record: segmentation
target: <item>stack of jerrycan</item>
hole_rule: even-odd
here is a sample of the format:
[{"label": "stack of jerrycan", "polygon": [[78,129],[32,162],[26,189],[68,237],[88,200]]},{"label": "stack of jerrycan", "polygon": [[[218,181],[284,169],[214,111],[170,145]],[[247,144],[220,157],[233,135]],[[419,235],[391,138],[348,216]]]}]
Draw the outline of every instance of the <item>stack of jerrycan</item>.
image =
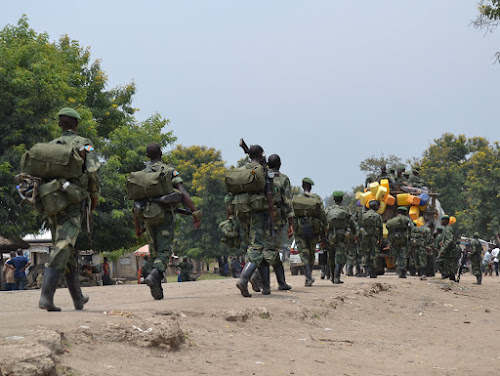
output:
[{"label": "stack of jerrycan", "polygon": [[410,218],[414,221],[418,220],[423,221],[425,220],[421,216],[426,209],[430,199],[430,196],[426,193],[422,193],[418,195],[407,193],[401,193],[396,195],[396,197],[390,194],[389,181],[388,179],[383,179],[379,182],[373,182],[365,190],[365,192],[357,192],[355,197],[358,199],[358,206],[362,207],[363,206],[369,207],[369,202],[373,200],[379,201],[380,205],[377,211],[379,214],[383,214],[388,206],[396,205],[408,207]]}]

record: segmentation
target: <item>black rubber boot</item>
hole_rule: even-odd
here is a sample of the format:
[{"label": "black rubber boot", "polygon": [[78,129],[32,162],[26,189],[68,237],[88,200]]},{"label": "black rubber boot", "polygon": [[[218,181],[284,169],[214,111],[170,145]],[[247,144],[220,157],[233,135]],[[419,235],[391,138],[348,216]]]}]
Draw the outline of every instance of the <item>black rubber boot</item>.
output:
[{"label": "black rubber boot", "polygon": [[363,270],[364,268],[363,275],[361,276],[365,277],[369,277],[370,273],[369,275],[369,269],[366,265],[365,267],[364,265]]},{"label": "black rubber boot", "polygon": [[332,275],[332,271],[329,265],[326,265],[326,269],[325,273],[326,279],[331,280],[333,273]]},{"label": "black rubber boot", "polygon": [[72,273],[64,276],[66,284],[72,298],[75,310],[82,310],[84,306],[89,300],[88,295],[82,293],[78,274],[76,271]]},{"label": "black rubber boot", "polygon": [[449,277],[450,280],[456,282],[456,278],[454,274],[451,274]]},{"label": "black rubber boot", "polygon": [[240,275],[240,277],[237,283],[236,282],[236,286],[240,291],[242,295],[242,296],[247,297],[253,296],[249,293],[248,288],[248,283],[253,274],[257,268],[256,264],[249,262],[247,262],[244,267]]},{"label": "black rubber boot", "polygon": [[352,265],[348,265],[347,268],[347,276],[353,276],[353,267]]},{"label": "black rubber boot", "polygon": [[43,280],[40,299],[39,304],[39,308],[44,309],[48,311],[61,311],[61,308],[55,306],[53,301],[55,292],[56,292],[60,274],[61,272],[55,268],[46,268],[43,273]]},{"label": "black rubber boot", "polygon": [[344,283],[344,282],[340,280],[340,278],[343,266],[342,264],[336,264],[335,267],[334,272],[333,283],[335,284],[339,284]]},{"label": "black rubber boot", "polygon": [[260,275],[260,273],[256,270],[252,275],[249,281],[251,283],[253,291],[257,292],[261,292],[261,288],[262,283]]},{"label": "black rubber boot", "polygon": [[291,290],[293,286],[288,285],[286,282],[285,278],[285,274],[283,265],[280,261],[278,264],[273,267],[276,277],[278,284],[278,290]]},{"label": "black rubber boot", "polygon": [[404,269],[400,269],[399,272],[399,278],[407,278],[406,275],[406,270]]},{"label": "black rubber boot", "polygon": [[370,267],[369,270],[369,274],[370,278],[375,279],[373,278],[377,278],[377,275],[374,268],[372,267]]},{"label": "black rubber boot", "polygon": [[335,273],[335,265],[329,265],[329,272],[330,276],[329,280],[333,283],[334,283]]},{"label": "black rubber boot", "polygon": [[160,300],[164,298],[161,282],[163,278],[163,273],[156,268],[154,268],[145,280],[145,283],[150,287],[150,291],[152,296],[155,300]]},{"label": "black rubber boot", "polygon": [[262,293],[263,295],[267,295],[271,294],[270,283],[270,268],[268,264],[264,265],[262,265],[258,268],[262,283]]},{"label": "black rubber boot", "polygon": [[482,283],[482,274],[478,275],[476,275],[477,282],[473,284],[481,285]]},{"label": "black rubber boot", "polygon": [[357,265],[355,267],[356,272],[355,273],[355,277],[362,277],[363,275],[361,266]]},{"label": "black rubber boot", "polygon": [[312,285],[314,282],[315,281],[312,276],[312,270],[311,265],[307,264],[305,264],[304,267],[304,272],[306,280],[305,281],[305,286],[308,287],[312,286]]}]

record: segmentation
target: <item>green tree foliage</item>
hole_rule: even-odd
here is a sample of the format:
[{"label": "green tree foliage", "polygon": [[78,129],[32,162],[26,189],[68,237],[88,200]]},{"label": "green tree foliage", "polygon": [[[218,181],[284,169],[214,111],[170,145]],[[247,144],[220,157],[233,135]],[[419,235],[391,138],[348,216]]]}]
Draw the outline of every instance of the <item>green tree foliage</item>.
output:
[{"label": "green tree foliage", "polygon": [[[169,123],[159,115],[154,115],[141,124],[135,120],[132,98],[136,91],[133,83],[107,91],[107,77],[100,67],[99,61],[90,62],[90,51],[81,47],[78,42],[64,36],[54,43],[46,33],[38,33],[29,27],[27,18],[23,16],[15,26],[9,25],[0,31],[0,137],[0,233],[7,236],[20,236],[30,232],[37,232],[42,220],[28,205],[21,205],[12,179],[20,171],[20,158],[23,152],[37,142],[47,142],[61,133],[55,116],[61,107],[68,106],[77,109],[82,118],[78,127],[78,134],[92,139],[103,165],[100,171],[102,187],[98,209],[94,213],[93,248],[97,250],[111,250],[129,247],[138,241],[134,238],[131,212],[131,203],[126,200],[125,184],[127,173],[143,168],[146,144],[155,141],[164,147],[176,141],[171,132],[164,133],[164,129]],[[86,238],[81,236],[78,245],[86,248],[90,246]]]},{"label": "green tree foliage", "polygon": [[367,158],[360,162],[359,169],[367,174],[367,180],[374,181],[375,179],[380,173],[383,166],[386,166],[388,169],[392,167],[396,168],[402,164],[402,160],[398,157],[394,155],[390,154],[387,158],[383,155],[380,157],[372,156]]},{"label": "green tree foliage", "polygon": [[[480,0],[478,3],[478,7],[479,13],[476,19],[472,22],[473,26],[480,30],[484,30],[486,32],[492,32],[499,25],[500,19],[500,0]],[[495,57],[498,62],[500,62],[500,52],[496,52]]]},{"label": "green tree foliage", "polygon": [[223,245],[220,240],[222,235],[218,229],[219,223],[225,219],[225,212],[224,197],[226,193],[224,185],[225,165],[220,151],[203,146],[195,146],[185,147],[179,144],[169,155],[168,159],[178,170],[186,188],[193,198],[198,208],[203,210],[202,227],[198,230],[193,229],[191,217],[180,218],[175,244],[176,253],[191,255],[196,252],[198,259],[202,253],[204,260],[236,253]]}]

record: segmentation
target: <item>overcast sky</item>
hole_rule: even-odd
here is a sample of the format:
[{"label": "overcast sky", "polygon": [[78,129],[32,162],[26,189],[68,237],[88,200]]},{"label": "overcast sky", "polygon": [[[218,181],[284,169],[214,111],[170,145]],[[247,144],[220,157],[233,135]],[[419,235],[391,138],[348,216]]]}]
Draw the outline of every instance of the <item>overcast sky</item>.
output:
[{"label": "overcast sky", "polygon": [[134,104],[141,110],[136,116],[142,121],[156,111],[169,119],[180,144],[187,145],[199,144],[219,148],[229,165],[243,156],[238,144],[239,138],[244,136],[248,144],[260,143],[268,154],[277,153],[282,156],[282,169],[296,186],[305,175],[315,180],[315,191],[324,196],[337,189],[347,190],[364,182],[364,176],[359,170],[359,162],[367,157],[394,154],[404,159],[421,155],[433,140],[446,132],[486,137],[491,141],[498,140],[499,87],[500,65],[494,64],[493,55],[500,47],[500,30],[486,36],[469,25],[478,13],[475,0],[423,0],[296,1],[292,0],[158,1],[17,1],[1,1],[0,26],[16,23],[24,12],[28,15],[31,26],[39,32],[47,31],[54,41],[65,33],[85,46],[90,46],[93,59],[101,59],[111,87],[135,81],[137,88]]}]

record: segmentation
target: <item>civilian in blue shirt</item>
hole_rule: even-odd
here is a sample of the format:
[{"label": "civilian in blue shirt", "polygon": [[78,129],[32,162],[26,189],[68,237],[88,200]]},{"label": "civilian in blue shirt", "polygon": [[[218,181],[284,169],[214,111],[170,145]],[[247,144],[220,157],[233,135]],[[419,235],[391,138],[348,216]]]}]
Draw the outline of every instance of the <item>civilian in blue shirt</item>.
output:
[{"label": "civilian in blue shirt", "polygon": [[26,290],[26,284],[27,280],[26,276],[25,271],[31,264],[28,258],[23,255],[23,251],[18,248],[17,253],[18,256],[11,259],[7,261],[7,264],[12,266],[15,268],[14,279],[15,277],[16,290]]}]

